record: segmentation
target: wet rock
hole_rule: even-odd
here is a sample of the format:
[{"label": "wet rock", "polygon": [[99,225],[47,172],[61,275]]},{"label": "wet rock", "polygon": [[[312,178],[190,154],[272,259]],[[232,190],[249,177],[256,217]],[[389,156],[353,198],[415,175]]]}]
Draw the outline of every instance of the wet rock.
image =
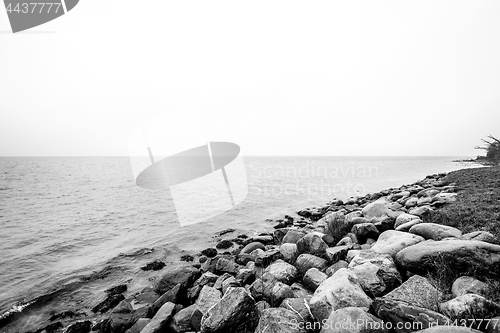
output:
[{"label": "wet rock", "polygon": [[297,245],[292,243],[285,243],[280,246],[280,252],[286,262],[293,264],[297,258],[299,254],[297,249]]},{"label": "wet rock", "polygon": [[468,233],[463,235],[461,239],[468,240],[473,240],[486,242],[494,244],[497,244],[498,242],[494,235],[488,232],[484,231],[476,231],[474,232]]},{"label": "wet rock", "polygon": [[310,302],[311,309],[316,319],[320,322],[325,319],[328,318],[331,312],[344,307],[369,307],[371,303],[371,299],[366,295],[361,286],[358,279],[353,272],[347,269],[341,269],[325,280],[316,290]]},{"label": "wet rock", "polygon": [[208,248],[202,251],[201,250],[201,254],[207,256],[205,257],[212,258],[218,255],[217,249],[213,248]]},{"label": "wet rock", "polygon": [[122,301],[126,298],[121,294],[109,294],[106,299],[97,305],[92,308],[92,312],[97,313],[97,312],[102,313],[104,313],[118,305],[121,301]]},{"label": "wet rock", "polygon": [[280,260],[279,260],[267,267],[264,272],[269,274],[275,279],[286,284],[290,285],[296,280],[298,272],[296,268],[292,265]]},{"label": "wet rock", "polygon": [[301,230],[295,229],[290,229],[286,234],[283,239],[282,242],[283,244],[288,243],[292,243],[296,244],[300,239],[306,235],[306,233]]},{"label": "wet rock", "polygon": [[463,319],[474,318],[478,319],[491,318],[500,314],[500,305],[497,304],[479,295],[473,294],[465,294],[443,303],[439,307],[441,312],[451,318],[456,318]]},{"label": "wet rock", "polygon": [[106,290],[105,292],[109,295],[120,294],[121,294],[127,291],[127,285],[123,284],[122,285],[118,285]]},{"label": "wet rock", "polygon": [[242,249],[240,253],[244,254],[251,253],[255,250],[258,249],[265,250],[265,246],[260,242],[252,242],[250,243],[249,243]]},{"label": "wet rock", "polygon": [[436,262],[439,262],[438,259],[443,259],[458,271],[465,271],[471,269],[475,270],[480,274],[484,274],[490,276],[500,276],[500,246],[484,242],[468,240],[446,240],[438,241],[428,240],[408,247],[398,252],[395,257],[397,264],[403,268],[417,273],[422,271],[435,269]]},{"label": "wet rock", "polygon": [[305,274],[303,278],[303,284],[307,287],[312,290],[316,290],[321,283],[325,280],[326,280],[328,276],[324,273],[320,271],[316,268],[310,268]]},{"label": "wet rock", "polygon": [[284,308],[271,308],[264,310],[261,316],[257,327],[254,333],[306,333],[305,329],[301,329],[299,323],[301,323],[301,319],[296,313]]},{"label": "wet rock", "polygon": [[125,332],[130,328],[131,328],[138,318],[131,313],[111,313],[109,317],[103,325],[99,332],[121,333]]},{"label": "wet rock", "polygon": [[416,244],[424,240],[422,237],[412,234],[393,230],[389,230],[382,233],[379,237],[376,243],[372,246],[371,250],[375,252],[388,254],[394,256],[400,251],[406,247]]},{"label": "wet rock", "polygon": [[488,293],[489,289],[487,284],[472,277],[468,276],[461,276],[454,281],[451,288],[453,295],[457,297],[466,294],[470,294],[468,293],[484,296]]},{"label": "wet rock", "polygon": [[125,299],[126,300],[122,300],[117,306],[113,308],[112,313],[129,313],[133,311],[134,310],[132,306],[129,301]]},{"label": "wet rock", "polygon": [[228,240],[221,240],[216,244],[216,248],[220,250],[228,249],[234,245],[233,242],[232,242]]},{"label": "wet rock", "polygon": [[324,324],[320,333],[386,333],[390,332],[385,328],[383,321],[370,314],[361,308],[355,307],[346,307],[332,312]]},{"label": "wet rock", "polygon": [[461,231],[455,228],[438,224],[432,223],[421,223],[410,227],[409,232],[420,236],[426,239],[432,239],[437,241],[442,239],[451,237],[454,238],[459,238],[463,235]]},{"label": "wet rock", "polygon": [[297,243],[297,249],[300,254],[309,254],[314,255],[318,257],[324,258],[326,254],[326,250],[328,246],[323,240],[321,235],[314,233],[310,233],[300,239]]},{"label": "wet rock", "polygon": [[194,261],[194,257],[192,255],[186,254],[187,255],[182,255],[180,259],[180,261],[186,262],[190,262]]},{"label": "wet rock", "polygon": [[159,294],[163,294],[173,288],[179,283],[182,292],[196,280],[200,274],[199,270],[191,266],[184,266],[172,270],[163,275],[160,280],[156,283],[155,287],[155,291]]},{"label": "wet rock", "polygon": [[316,256],[309,254],[301,254],[297,259],[295,263],[295,267],[299,270],[299,274],[304,274],[311,268],[316,268],[321,271],[327,267],[327,262],[326,260]]},{"label": "wet rock", "polygon": [[327,275],[329,277],[335,273],[337,271],[342,268],[348,268],[349,264],[349,263],[343,260],[341,260],[328,267],[325,272]]},{"label": "wet rock", "polygon": [[77,322],[71,325],[67,328],[66,333],[86,333],[90,332],[92,326],[92,322],[87,320],[88,321],[83,321]]},{"label": "wet rock", "polygon": [[174,303],[175,305],[180,298],[179,296],[181,292],[181,284],[177,284],[177,285],[161,295],[160,297],[153,301],[152,305],[150,306],[149,313],[148,317],[153,317],[163,305],[169,302]]},{"label": "wet rock", "polygon": [[450,319],[441,314],[428,309],[409,305],[403,302],[390,299],[378,298],[373,301],[372,306],[374,312],[377,317],[387,322],[391,322],[395,333],[409,333],[420,329],[424,329],[439,325],[446,325]]},{"label": "wet rock", "polygon": [[438,305],[442,297],[442,293],[438,290],[424,277],[417,275],[413,275],[400,286],[384,296],[384,299],[399,301],[405,302],[410,305],[429,309],[434,311],[438,311]]},{"label": "wet rock", "polygon": [[229,329],[233,329],[239,326],[245,319],[248,314],[255,311],[255,301],[247,292],[244,288],[238,287],[240,288],[230,288],[222,298],[222,299],[209,309],[202,319],[202,331],[207,333],[214,332],[222,332]]},{"label": "wet rock", "polygon": [[165,267],[165,263],[161,261],[157,260],[154,261],[140,268],[143,270],[146,271],[152,270],[155,271],[160,270]]},{"label": "wet rock", "polygon": [[345,259],[346,256],[348,251],[352,248],[352,247],[348,245],[346,246],[339,246],[327,248],[325,252],[326,252],[326,256],[330,264],[331,263],[335,263],[341,260]]},{"label": "wet rock", "polygon": [[67,310],[69,311],[65,311],[57,313],[53,315],[49,318],[49,321],[53,321],[62,319],[78,317],[82,316],[86,316],[86,314],[82,312],[73,311],[71,310]]}]

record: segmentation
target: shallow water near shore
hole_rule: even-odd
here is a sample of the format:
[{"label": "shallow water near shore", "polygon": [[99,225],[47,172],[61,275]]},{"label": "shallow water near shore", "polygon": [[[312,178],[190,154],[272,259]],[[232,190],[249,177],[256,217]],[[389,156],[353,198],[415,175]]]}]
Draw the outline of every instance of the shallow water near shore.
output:
[{"label": "shallow water near shore", "polygon": [[[218,231],[229,228],[237,229],[231,238],[240,233],[251,235],[272,230],[273,225],[266,218],[280,218],[302,208],[322,205],[336,197],[342,199],[414,182],[430,174],[451,171],[475,165],[453,162],[462,157],[244,157],[248,183],[248,196],[240,205],[229,211],[201,223],[183,227],[176,220],[175,207],[167,192],[158,190],[146,190],[135,186],[128,157],[85,157],[21,158],[0,158],[0,234],[0,316],[7,318],[12,312],[11,321],[0,330],[6,332],[29,331],[40,327],[52,313],[70,309],[89,309],[100,301],[104,290],[119,283],[128,283],[130,294],[152,284],[152,280],[162,272],[145,272],[139,268],[154,259],[163,260],[169,266],[180,264],[179,259],[183,254],[195,254],[217,242],[212,236]],[[192,201],[192,210],[199,210],[202,202]]]}]

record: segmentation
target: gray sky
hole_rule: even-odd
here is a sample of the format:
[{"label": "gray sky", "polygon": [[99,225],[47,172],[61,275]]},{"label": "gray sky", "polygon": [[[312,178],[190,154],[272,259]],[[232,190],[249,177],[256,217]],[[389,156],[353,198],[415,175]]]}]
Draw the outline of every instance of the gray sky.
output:
[{"label": "gray sky", "polygon": [[433,155],[476,156],[479,152],[473,149],[489,133],[500,137],[500,2],[496,1],[245,1],[179,1],[81,0],[77,7],[62,17],[32,30],[52,33],[7,34],[10,28],[5,10],[0,10],[0,60],[0,156],[63,156],[128,155],[128,135],[139,123],[152,117],[186,107],[199,111],[210,137],[240,144],[245,155]]}]

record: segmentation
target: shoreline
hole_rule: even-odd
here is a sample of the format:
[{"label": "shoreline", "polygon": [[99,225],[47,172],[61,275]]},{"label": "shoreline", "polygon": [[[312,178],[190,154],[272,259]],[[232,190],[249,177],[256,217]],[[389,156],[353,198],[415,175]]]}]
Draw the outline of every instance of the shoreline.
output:
[{"label": "shoreline", "polygon": [[[414,213],[422,219],[428,212],[425,208],[423,213],[418,212],[419,207],[426,206],[437,210],[453,202],[450,198],[456,196],[457,189],[456,185],[448,185],[444,179],[448,174],[441,173],[428,176],[422,180],[413,183],[350,199],[345,201],[335,200],[319,207],[306,208],[297,212],[298,218],[287,215],[282,219],[272,220],[275,229],[274,233],[263,233],[255,237],[249,237],[245,235],[234,235],[234,231],[219,233],[216,248],[207,249],[195,256],[185,255],[182,261],[187,261],[186,267],[193,267],[199,271],[191,276],[185,287],[194,287],[196,282],[191,280],[200,273],[206,274],[212,271],[219,274],[218,279],[224,276],[237,280],[240,270],[252,270],[247,268],[249,262],[253,262],[253,279],[258,280],[259,273],[262,275],[268,265],[283,256],[279,248],[283,245],[282,240],[290,230],[298,230],[306,235],[323,231],[324,235],[329,223],[325,222],[326,216],[343,210],[346,215],[362,212],[357,218],[364,218],[362,213],[366,206],[381,202],[386,197],[387,207],[394,212]],[[102,303],[96,304],[97,311],[89,312],[93,309],[72,309],[73,314],[60,315],[54,314],[58,320],[49,320],[48,326],[43,327],[35,332],[50,331],[57,332],[83,325],[89,326],[89,330],[107,332],[121,332],[113,328],[113,316],[118,313],[134,314],[134,325],[137,320],[137,309],[129,309],[126,303],[133,303],[147,294],[149,298],[162,298],[165,293],[159,293],[156,286],[125,298],[124,294],[126,289],[120,292],[108,292],[106,298]],[[398,193],[405,192],[410,188],[420,186],[422,191],[428,187],[422,186],[444,189],[438,193],[449,194],[438,200],[431,201],[421,200],[426,204],[420,204],[417,200],[407,205],[407,201],[416,193],[410,193],[407,197],[403,196],[394,201],[392,196]],[[368,220],[359,224],[370,223],[378,230],[380,234],[387,230],[387,221],[379,221],[372,223]],[[166,272],[163,267],[153,265],[152,269],[158,272],[158,279],[163,280],[161,274]],[[321,238],[329,247],[345,246],[331,240]],[[358,241],[359,249],[369,249],[374,242],[367,245],[366,240]],[[251,284],[239,283],[232,281],[228,284],[245,286],[249,293],[255,281]],[[181,296],[180,304],[188,305],[193,299],[187,300],[180,295],[175,296]],[[123,312],[115,312],[114,307],[124,306],[128,309]],[[222,270],[217,268],[219,261],[223,261],[226,266]],[[151,313],[147,314],[142,313],[143,317],[152,317]],[[91,312],[100,312],[104,310],[101,315],[95,315]],[[397,217],[389,215],[390,219],[395,221]],[[154,301],[146,307],[150,310]],[[356,251],[354,244],[350,250]],[[223,280],[220,287],[224,289]],[[102,329],[103,324],[108,329]],[[465,170],[478,170],[476,169],[461,169]],[[84,317],[81,313],[87,313]],[[391,200],[387,201],[390,196]]]}]

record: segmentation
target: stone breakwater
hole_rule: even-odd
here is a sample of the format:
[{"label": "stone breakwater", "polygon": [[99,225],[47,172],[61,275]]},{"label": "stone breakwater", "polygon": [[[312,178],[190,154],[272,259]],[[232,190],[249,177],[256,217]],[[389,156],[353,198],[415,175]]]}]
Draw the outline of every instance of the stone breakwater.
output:
[{"label": "stone breakwater", "polygon": [[[234,236],[234,231],[228,230],[217,235],[221,239],[215,248],[208,248],[194,257],[188,256],[183,259],[192,263],[172,269],[158,264],[158,277],[151,286],[125,299],[126,284],[108,290],[106,299],[93,307],[92,312],[103,314],[104,319],[95,322],[86,319],[64,325],[64,318],[75,313],[58,313],[42,331],[122,333],[180,332],[229,332],[288,333],[317,332],[473,332],[477,330],[489,333],[500,332],[500,306],[489,299],[491,286],[483,281],[500,278],[500,247],[492,234],[480,231],[465,234],[453,227],[424,222],[426,215],[456,200],[457,185],[446,182],[442,173],[409,185],[343,201],[333,200],[323,207],[307,209],[297,212],[297,217],[288,216],[273,222],[275,231],[254,237],[243,235]],[[474,276],[462,275],[454,279],[447,298],[428,274],[443,269],[443,264],[458,272],[475,272]]]}]

